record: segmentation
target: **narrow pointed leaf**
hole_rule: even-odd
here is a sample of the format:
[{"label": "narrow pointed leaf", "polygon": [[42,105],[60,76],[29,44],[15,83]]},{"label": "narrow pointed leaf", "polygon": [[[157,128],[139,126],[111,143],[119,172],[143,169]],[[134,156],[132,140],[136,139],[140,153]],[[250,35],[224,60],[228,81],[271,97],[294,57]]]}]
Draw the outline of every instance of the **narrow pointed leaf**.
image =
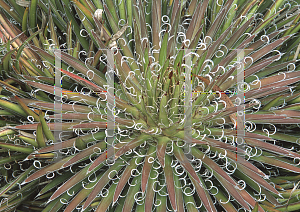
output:
[{"label": "narrow pointed leaf", "polygon": [[169,199],[171,203],[173,210],[177,211],[176,199],[175,188],[173,172],[171,165],[172,159],[169,155],[166,154],[165,157],[165,162],[164,171],[166,182],[168,193]]}]

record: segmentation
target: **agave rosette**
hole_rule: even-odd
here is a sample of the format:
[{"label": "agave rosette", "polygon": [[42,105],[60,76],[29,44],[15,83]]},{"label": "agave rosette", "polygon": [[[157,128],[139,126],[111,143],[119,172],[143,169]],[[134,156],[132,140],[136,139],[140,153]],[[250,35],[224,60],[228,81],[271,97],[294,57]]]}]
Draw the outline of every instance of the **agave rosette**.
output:
[{"label": "agave rosette", "polygon": [[221,2],[204,0],[178,1],[68,1],[32,1],[28,3],[5,0],[0,5],[5,12],[0,14],[0,30],[3,40],[1,62],[2,77],[1,86],[0,112],[3,117],[2,126],[10,124],[1,130],[2,172],[9,184],[1,184],[0,196],[7,204],[0,206],[2,211],[18,210],[69,211],[77,210],[86,211],[215,211],[226,210],[271,211],[298,210],[300,206],[297,197],[299,191],[295,185],[300,175],[298,146],[299,102],[299,72],[298,68],[299,40],[299,5],[292,1],[266,2],[230,0]]}]

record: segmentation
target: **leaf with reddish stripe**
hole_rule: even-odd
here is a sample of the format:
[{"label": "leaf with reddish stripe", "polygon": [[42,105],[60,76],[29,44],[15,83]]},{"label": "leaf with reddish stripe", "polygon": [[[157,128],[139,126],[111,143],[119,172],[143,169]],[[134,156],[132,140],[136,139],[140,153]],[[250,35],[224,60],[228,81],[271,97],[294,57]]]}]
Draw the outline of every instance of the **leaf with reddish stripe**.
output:
[{"label": "leaf with reddish stripe", "polygon": [[245,98],[248,99],[252,98],[251,99],[264,97],[269,95],[276,94],[282,92],[287,91],[291,88],[287,87],[280,87],[271,89],[268,87],[264,87],[264,88],[253,90],[250,91],[245,94]]},{"label": "leaf with reddish stripe", "polygon": [[252,179],[257,183],[261,185],[265,188],[274,193],[279,195],[279,193],[276,189],[260,176],[254,172],[238,163],[237,164],[237,168],[246,175],[250,177]]},{"label": "leaf with reddish stripe", "polygon": [[[211,133],[217,136],[223,136],[221,135],[230,136],[236,136],[236,130],[232,129],[227,129],[211,128],[205,128],[208,129],[212,132]],[[271,140],[273,139],[269,137],[264,135],[259,134],[255,134],[259,131],[258,130],[254,132],[245,132],[245,137],[260,139],[265,140]]]},{"label": "leaf with reddish stripe", "polygon": [[186,136],[184,131],[179,131],[179,132],[174,135],[174,136],[179,138],[184,139],[185,142],[190,143],[200,144],[204,144],[208,145],[209,143],[205,141],[196,139],[189,136]]},{"label": "leaf with reddish stripe", "polygon": [[[296,74],[299,75],[293,78],[288,78],[290,77],[286,76],[277,75],[275,79],[272,77],[265,78],[261,80],[258,86],[256,85],[251,86],[251,89],[256,88],[261,88],[261,89],[266,87],[270,89],[271,88],[275,89],[273,88],[285,87],[289,85],[293,84],[299,81],[300,71]],[[278,80],[276,79],[277,77],[278,79]],[[297,72],[293,72],[295,73]],[[283,79],[280,79],[281,78]]]},{"label": "leaf with reddish stripe", "polygon": [[100,212],[107,211],[108,208],[111,204],[113,200],[114,191],[115,191],[117,184],[118,183],[113,183],[108,189],[108,195],[106,195],[106,196],[102,198],[101,202],[99,203],[95,212]]},{"label": "leaf with reddish stripe", "polygon": [[172,140],[171,139],[167,137],[163,137],[159,136],[161,137],[157,137],[157,145],[156,149],[157,157],[162,167],[166,166],[165,165],[165,153],[167,145],[168,142]]},{"label": "leaf with reddish stripe", "polygon": [[254,146],[260,148],[265,149],[265,150],[273,152],[277,154],[282,154],[282,155],[291,157],[300,158],[300,155],[298,153],[294,152],[291,151],[285,148],[269,143],[261,141],[257,139],[249,138],[245,138],[246,143],[250,145],[250,146]]},{"label": "leaf with reddish stripe", "polygon": [[103,150],[106,146],[105,140],[101,142],[97,143],[89,147],[78,153],[64,164],[63,163],[62,168],[65,168],[69,166],[79,162],[83,160],[88,158],[93,155],[97,153],[96,152]]},{"label": "leaf with reddish stripe", "polygon": [[[244,189],[243,189],[239,191],[240,194],[244,200],[248,203],[254,208],[256,204],[256,200]],[[258,211],[261,212],[265,212],[261,206],[258,206]]]},{"label": "leaf with reddish stripe", "polygon": [[280,110],[275,110],[277,111],[272,111],[272,113],[276,114],[274,115],[279,115],[285,117],[289,117],[300,118],[300,111],[296,111]]},{"label": "leaf with reddish stripe", "polygon": [[107,159],[114,155],[116,151],[116,149],[120,149],[121,148],[126,144],[126,139],[123,144],[123,142],[121,143],[116,144],[115,146],[111,147],[100,155],[97,159],[93,161],[93,162],[89,168],[87,172],[88,173],[92,171],[93,171],[93,169],[100,165],[102,163]]},{"label": "leaf with reddish stripe", "polygon": [[56,187],[67,180],[74,175],[73,174],[72,172],[66,172],[62,175],[56,176],[56,178],[51,181],[52,182],[47,183],[47,185],[43,187],[41,191],[39,192],[37,196],[42,196],[40,195],[44,194],[50,190]]},{"label": "leaf with reddish stripe", "polygon": [[[68,113],[64,114],[60,114],[59,118],[63,119],[64,120],[84,120],[101,121],[105,121],[103,115],[92,113]],[[52,115],[51,116],[50,114],[49,119],[54,119],[58,116]]]},{"label": "leaf with reddish stripe", "polygon": [[221,153],[234,161],[239,164],[240,164],[250,170],[262,177],[267,178],[267,175],[264,173],[259,169],[251,163],[244,158],[236,154],[236,152],[227,151],[221,148],[214,147],[210,147],[215,151],[217,151]]},{"label": "leaf with reddish stripe", "polygon": [[245,78],[246,78],[254,74],[256,74],[256,72],[258,72],[262,70],[266,67],[270,65],[272,63],[281,56],[277,55],[276,55],[271,57],[256,63],[248,68],[248,69],[245,70]]},{"label": "leaf with reddish stripe", "polygon": [[259,205],[257,201],[255,205],[255,206],[252,211],[253,212],[258,212],[258,207]]},{"label": "leaf with reddish stripe", "polygon": [[64,212],[72,212],[83,200],[87,198],[87,196],[91,193],[93,189],[92,189],[100,178],[101,177],[101,173],[99,177],[98,175],[97,177],[94,181],[89,183],[79,192],[76,195],[68,204],[66,208],[65,207]]},{"label": "leaf with reddish stripe", "polygon": [[[70,131],[74,130],[71,128],[75,125],[79,125],[81,123],[77,122],[65,122],[63,123],[49,123],[47,124],[51,131]],[[28,130],[37,130],[37,128],[38,124],[28,124],[24,125],[19,125],[14,127],[15,129]],[[104,128],[105,130],[105,127]]]},{"label": "leaf with reddish stripe", "polygon": [[[157,192],[156,197],[156,201],[160,202],[161,204],[156,207],[156,212],[166,212],[167,210],[166,211],[167,205],[167,195],[164,194],[167,194],[167,190],[166,186],[163,186],[161,189],[161,193],[159,192]],[[160,184],[163,185],[166,183],[164,181],[163,183],[162,175],[160,175],[159,180]]]},{"label": "leaf with reddish stripe", "polygon": [[114,164],[105,172],[97,183],[94,187],[92,191],[85,202],[82,208],[82,210],[85,210],[92,202],[98,194],[111,179],[112,178],[114,177],[123,166],[120,164],[123,164],[123,162],[127,162],[130,158],[129,157],[127,158],[122,160],[120,159],[116,160]]},{"label": "leaf with reddish stripe", "polygon": [[92,70],[93,75],[92,79],[93,81],[98,83],[100,87],[106,84],[106,80],[105,82],[103,73],[94,68],[90,66],[85,64],[79,60],[64,52],[61,52],[61,59],[69,65],[76,69],[78,71],[85,75],[85,76],[89,76],[89,72],[91,72]]},{"label": "leaf with reddish stripe", "polygon": [[[62,112],[72,112],[70,113],[78,112],[82,113],[97,112],[91,108],[87,106],[71,104],[60,104],[60,105]],[[20,98],[23,102],[29,106],[31,106],[48,110],[54,111],[54,104],[52,103],[30,99]],[[14,97],[10,98],[12,101],[16,101]]]},{"label": "leaf with reddish stripe", "polygon": [[202,4],[200,3],[198,4],[196,8],[189,26],[186,33],[186,38],[191,40],[194,36],[192,36],[196,34],[195,30],[197,30],[201,24],[203,18],[209,2],[209,0],[204,0]]},{"label": "leaf with reddish stripe", "polygon": [[273,157],[262,156],[261,154],[261,156],[257,156],[250,158],[253,160],[261,162],[277,167],[291,171],[296,173],[300,173],[300,168],[295,166],[296,164],[294,165],[278,160]]},{"label": "leaf with reddish stripe", "polygon": [[36,113],[31,110],[30,109],[22,100],[22,99],[16,96],[14,96],[14,97],[18,103],[28,115],[28,116],[32,116],[33,117],[35,121],[39,122],[40,121],[39,117]]},{"label": "leaf with reddish stripe", "polygon": [[251,56],[253,60],[253,62],[255,62],[259,59],[263,57],[263,56],[267,54],[274,49],[280,45],[284,44],[282,43],[284,42],[292,36],[290,35],[288,36],[286,36],[277,40],[272,43],[269,44],[257,51],[252,54],[251,55]]},{"label": "leaf with reddish stripe", "polygon": [[[70,100],[76,101],[80,101],[84,100],[87,104],[91,104],[92,105],[97,106],[97,98],[78,93],[77,91],[76,96],[73,91],[62,89],[62,93]],[[53,86],[48,85],[36,82],[25,80],[24,82],[29,85],[40,89],[48,93],[54,94],[55,90],[55,87]]]},{"label": "leaf with reddish stripe", "polygon": [[175,144],[173,144],[173,151],[175,156],[178,160],[180,162],[181,166],[183,166],[188,173],[200,184],[201,184],[201,182],[197,174],[187,158],[184,153],[182,149]]},{"label": "leaf with reddish stripe", "polygon": [[[146,155],[145,159],[142,172],[141,186],[142,192],[145,192],[151,169],[154,162],[155,157],[156,159],[156,154],[155,150],[156,150],[155,146],[149,145],[147,156]],[[150,162],[150,160],[152,157],[152,162]]]},{"label": "leaf with reddish stripe", "polygon": [[[239,26],[239,28],[232,34],[231,39],[228,40],[225,44],[226,47],[228,48],[232,48],[232,47],[238,40],[247,29],[248,27],[249,29],[249,24],[253,21],[254,17],[252,17],[241,26]],[[237,22],[233,23],[235,25],[236,23]]]},{"label": "leaf with reddish stripe", "polygon": [[86,123],[82,123],[78,124],[72,126],[73,129],[85,129],[83,130],[90,129],[96,129],[94,128],[102,129],[106,129],[107,127],[107,122],[90,122]]},{"label": "leaf with reddish stripe", "polygon": [[[128,164],[125,170],[124,170],[122,175],[119,181],[116,189],[114,194],[113,201],[115,203],[119,197],[123,189],[127,183],[132,174],[132,170],[136,169],[136,168],[140,163],[142,161],[143,157],[137,157],[139,158],[134,158],[130,161],[129,166]],[[144,151],[140,153],[142,154],[146,152]]]},{"label": "leaf with reddish stripe", "polygon": [[230,1],[227,1],[225,5],[224,5],[219,13],[218,13],[216,18],[212,24],[209,28],[208,33],[207,31],[206,36],[208,36],[212,38],[213,40],[214,38],[214,37],[223,21],[229,9],[230,4],[234,1],[232,0],[228,0]]},{"label": "leaf with reddish stripe", "polygon": [[[86,167],[82,169],[71,177],[71,178],[58,188],[52,195],[49,199],[49,201],[51,201],[55,199],[71,188],[73,187],[89,176],[88,174],[87,176],[87,171],[89,167],[90,166],[86,166]],[[95,168],[91,174],[95,172],[96,170],[100,169],[103,165],[104,164],[100,164],[97,168]],[[69,157],[63,160],[63,164],[61,164],[61,166],[67,161],[72,157]]]},{"label": "leaf with reddish stripe", "polygon": [[192,196],[184,195],[183,196],[185,204],[185,208],[186,207],[188,212],[198,212],[198,209],[196,208],[196,204],[193,194]]},{"label": "leaf with reddish stripe", "polygon": [[[36,153],[43,153],[55,151],[62,149],[68,148],[74,146],[77,138],[73,138],[71,139],[57,143],[54,144],[50,146],[48,146],[37,151]],[[80,138],[86,143],[91,142],[97,140],[101,140],[105,138],[105,132],[99,132],[91,134],[81,136]]]},{"label": "leaf with reddish stripe", "polygon": [[230,195],[234,197],[237,202],[242,205],[245,209],[250,210],[249,206],[247,204],[243,198],[239,193],[236,188],[237,188],[237,186],[235,187],[230,183],[226,180],[220,175],[217,173],[212,174],[216,177],[221,184],[227,191]]},{"label": "leaf with reddish stripe", "polygon": [[165,180],[167,187],[169,199],[171,203],[173,210],[177,211],[175,188],[173,172],[173,170],[171,166],[172,160],[171,156],[165,154],[165,164],[164,168]]},{"label": "leaf with reddish stripe", "polygon": [[[275,139],[285,141],[292,143],[297,143],[299,138],[296,136],[294,136],[287,134],[277,132],[273,135],[269,135],[269,136],[271,139]],[[265,136],[263,135],[267,133],[260,130],[257,130],[256,133],[260,135]]]},{"label": "leaf with reddish stripe", "polygon": [[225,143],[221,141],[216,140],[208,137],[206,137],[203,139],[209,143],[209,145],[216,147],[219,147],[225,149],[233,151],[237,151],[237,153],[241,154],[245,154],[245,151],[238,147],[237,149],[233,146],[227,143]]},{"label": "leaf with reddish stripe", "polygon": [[175,186],[175,193],[176,201],[177,211],[180,212],[185,212],[184,207],[183,196],[181,181],[179,180],[179,176],[176,175],[174,171],[173,174]]},{"label": "leaf with reddish stripe", "polygon": [[210,158],[205,156],[205,154],[198,149],[194,147],[192,147],[191,150],[191,154],[195,156],[197,158],[201,160],[206,166],[208,168],[215,171],[216,172],[222,176],[222,178],[223,178],[231,184],[235,186],[237,186],[236,182],[217,164],[211,159]]},{"label": "leaf with reddish stripe", "polygon": [[53,164],[47,166],[37,171],[28,177],[23,183],[24,184],[30,182],[43,176],[47,174],[61,169],[63,164],[71,158],[74,156],[70,156],[65,158]]},{"label": "leaf with reddish stripe", "polygon": [[275,119],[259,120],[252,120],[253,123],[263,123],[270,124],[268,123],[275,124],[299,124],[300,122],[300,120],[298,119],[286,118],[283,118],[279,119]]},{"label": "leaf with reddish stripe", "polygon": [[214,53],[215,53],[217,49],[220,45],[223,41],[224,42],[225,37],[229,35],[228,34],[232,27],[232,25],[229,25],[231,26],[227,28],[219,37],[210,47],[207,52],[205,60],[206,59],[211,58]]},{"label": "leaf with reddish stripe", "polygon": [[132,209],[135,202],[135,197],[136,193],[140,190],[141,179],[141,175],[135,177],[131,183],[135,185],[130,186],[128,191],[126,195],[126,197],[125,204],[124,204],[122,212],[132,212]]},{"label": "leaf with reddish stripe", "polygon": [[190,178],[192,182],[196,189],[198,195],[207,211],[217,212],[216,208],[215,208],[210,196],[207,189],[206,188],[204,183],[202,179],[201,184],[201,185],[192,177],[190,175]]},{"label": "leaf with reddish stripe", "polygon": [[[147,179],[146,198],[145,196],[145,212],[151,212],[154,203],[155,191],[155,183],[157,179],[158,175],[158,174],[154,169],[152,165],[149,177],[149,179]],[[158,165],[157,162],[153,162],[156,166]],[[142,176],[143,178],[143,175]]]},{"label": "leaf with reddish stripe", "polygon": [[139,146],[145,141],[150,138],[151,138],[151,136],[143,134],[140,135],[136,138],[129,142],[121,148],[120,149],[120,150],[116,152],[115,157],[116,158],[117,158],[125,153],[131,149],[133,149]]},{"label": "leaf with reddish stripe", "polygon": [[95,92],[97,92],[98,95],[104,99],[106,99],[106,94],[105,94],[107,91],[103,89],[99,86],[93,83],[89,80],[87,80],[81,77],[76,74],[74,74],[68,71],[66,71],[62,69],[61,68],[61,72],[65,74],[71,78],[72,79],[73,79],[83,85],[86,86],[91,89]]}]

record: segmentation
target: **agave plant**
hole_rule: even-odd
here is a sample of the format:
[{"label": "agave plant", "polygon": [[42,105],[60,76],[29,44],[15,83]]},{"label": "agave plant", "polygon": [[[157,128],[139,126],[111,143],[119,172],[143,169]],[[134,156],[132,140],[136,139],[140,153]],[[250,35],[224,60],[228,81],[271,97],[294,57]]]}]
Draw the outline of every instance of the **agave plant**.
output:
[{"label": "agave plant", "polygon": [[300,10],[296,1],[194,0],[185,1],[97,0],[37,0],[25,1],[4,0],[0,2],[1,69],[0,130],[1,169],[0,211],[181,211],[296,211],[300,210],[299,193],[299,116],[300,91],[299,82],[299,48]]}]

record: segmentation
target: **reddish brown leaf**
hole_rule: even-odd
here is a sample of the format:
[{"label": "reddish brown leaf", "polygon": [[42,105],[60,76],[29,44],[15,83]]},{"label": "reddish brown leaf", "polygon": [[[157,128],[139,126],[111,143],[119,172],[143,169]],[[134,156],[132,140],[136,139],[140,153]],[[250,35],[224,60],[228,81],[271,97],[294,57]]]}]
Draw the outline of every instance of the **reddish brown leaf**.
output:
[{"label": "reddish brown leaf", "polygon": [[251,159],[258,161],[271,165],[277,167],[291,171],[296,173],[300,173],[300,168],[295,165],[278,160],[273,157],[261,156],[257,156],[259,157],[254,157]]},{"label": "reddish brown leaf", "polygon": [[47,174],[61,169],[63,164],[71,158],[74,156],[69,156],[53,164],[47,166],[37,171],[28,177],[23,183],[27,183],[39,178]]},{"label": "reddish brown leaf", "polygon": [[[79,122],[65,122],[63,123],[47,123],[47,124],[51,131],[57,131],[55,130],[62,131],[72,131],[73,128],[72,127],[76,125],[79,125]],[[14,127],[15,129],[30,130],[36,130],[38,125],[39,124],[28,124],[24,125],[19,125]],[[105,128],[106,127],[102,128],[105,129]]]},{"label": "reddish brown leaf", "polygon": [[205,154],[198,149],[194,147],[192,148],[191,149],[191,154],[195,156],[197,158],[201,160],[208,168],[213,170],[222,176],[223,180],[224,179],[231,184],[235,186],[237,186],[236,182],[217,164],[211,159],[209,157],[205,156]]},{"label": "reddish brown leaf", "polygon": [[72,126],[72,129],[79,129],[77,128],[84,129],[94,129],[92,128],[106,129],[107,127],[107,122],[90,122],[88,123],[84,123],[76,124]]},{"label": "reddish brown leaf", "polygon": [[267,54],[274,49],[280,45],[285,41],[291,37],[291,35],[287,36],[286,36],[279,39],[275,41],[274,42],[269,44],[257,51],[252,54],[251,55],[251,56],[253,60],[253,62],[255,62],[259,59],[263,57],[263,56]]},{"label": "reddish brown leaf", "polygon": [[180,163],[191,176],[200,184],[201,184],[201,182],[197,174],[187,158],[184,153],[182,149],[176,145],[174,143],[173,147],[173,151],[175,156],[178,160]]},{"label": "reddish brown leaf", "polygon": [[171,165],[172,161],[172,158],[168,155],[166,153],[165,158],[165,167],[164,165],[165,180],[167,185],[168,195],[172,206],[175,211],[177,210],[176,199],[175,192],[175,188],[173,172]]},{"label": "reddish brown leaf", "polygon": [[[157,179],[156,173],[153,167],[152,166],[151,171],[149,177],[149,179],[147,179],[146,198],[145,196],[145,212],[151,212],[154,203],[155,191],[155,182]],[[155,165],[157,165],[156,161],[155,163],[154,161]]]},{"label": "reddish brown leaf", "polygon": [[[116,175],[119,170],[124,166],[120,165],[123,164],[123,160],[117,160],[114,165],[113,165],[105,172],[97,183],[94,187],[92,191],[85,202],[82,208],[82,210],[85,210],[92,202],[99,193],[104,187],[111,179],[115,175]],[[128,156],[128,158],[127,161],[129,158]]]},{"label": "reddish brown leaf", "polygon": [[122,175],[119,181],[114,194],[113,201],[115,203],[119,197],[123,189],[127,183],[132,174],[132,170],[136,169],[136,168],[140,163],[143,158],[144,157],[136,157],[138,158],[134,158],[130,161],[129,165],[127,165],[125,170],[124,170]]},{"label": "reddish brown leaf", "polygon": [[157,157],[162,167],[164,167],[165,163],[165,152],[167,145],[168,142],[172,140],[167,137],[158,137],[157,140],[158,140],[157,145],[156,151],[157,155]]},{"label": "reddish brown leaf", "polygon": [[116,152],[115,157],[116,158],[117,158],[125,153],[131,149],[133,149],[139,146],[140,145],[146,140],[150,138],[151,138],[151,136],[142,134],[143,135],[141,135],[129,142],[127,144],[120,148],[120,150]]},{"label": "reddish brown leaf", "polygon": [[[150,173],[154,160],[155,156],[156,158],[155,146],[149,145],[148,152],[147,151],[147,156],[145,157],[145,161],[143,166],[142,175],[141,184],[141,188],[142,192],[145,192],[146,188]],[[153,159],[153,161],[151,163],[150,160],[152,157]]]},{"label": "reddish brown leaf", "polygon": [[[220,175],[218,173],[214,173],[214,175],[222,185],[232,197],[234,197],[235,200],[245,208],[248,210],[250,210],[249,206],[247,204],[241,195],[240,196],[241,190],[238,192],[236,188],[239,187],[236,185],[235,187],[227,181]],[[246,200],[250,201],[252,200],[248,199]]]},{"label": "reddish brown leaf", "polygon": [[[71,139],[57,143],[53,144],[55,145],[48,146],[37,151],[36,153],[44,153],[48,152],[55,151],[62,149],[68,148],[74,146],[77,138],[73,138]],[[84,135],[80,137],[85,143],[92,141],[96,140],[94,139],[100,140],[105,138],[105,132],[99,132],[92,134]]]},{"label": "reddish brown leaf", "polygon": [[97,159],[93,161],[92,165],[89,167],[88,172],[88,173],[92,171],[106,160],[112,156],[113,156],[116,150],[114,149],[118,149],[124,146],[127,143],[119,143],[117,144],[113,147],[111,147],[100,155]]},{"label": "reddish brown leaf", "polygon": [[105,140],[101,142],[97,143],[87,148],[80,152],[75,155],[72,158],[62,165],[62,168],[65,168],[69,166],[79,162],[88,157],[96,152],[103,150],[106,146]]},{"label": "reddish brown leaf", "polygon": [[195,187],[198,195],[207,211],[217,212],[216,208],[215,208],[213,203],[208,192],[204,186],[203,184],[199,184],[194,178],[190,177],[191,181],[192,179],[193,184]]}]

